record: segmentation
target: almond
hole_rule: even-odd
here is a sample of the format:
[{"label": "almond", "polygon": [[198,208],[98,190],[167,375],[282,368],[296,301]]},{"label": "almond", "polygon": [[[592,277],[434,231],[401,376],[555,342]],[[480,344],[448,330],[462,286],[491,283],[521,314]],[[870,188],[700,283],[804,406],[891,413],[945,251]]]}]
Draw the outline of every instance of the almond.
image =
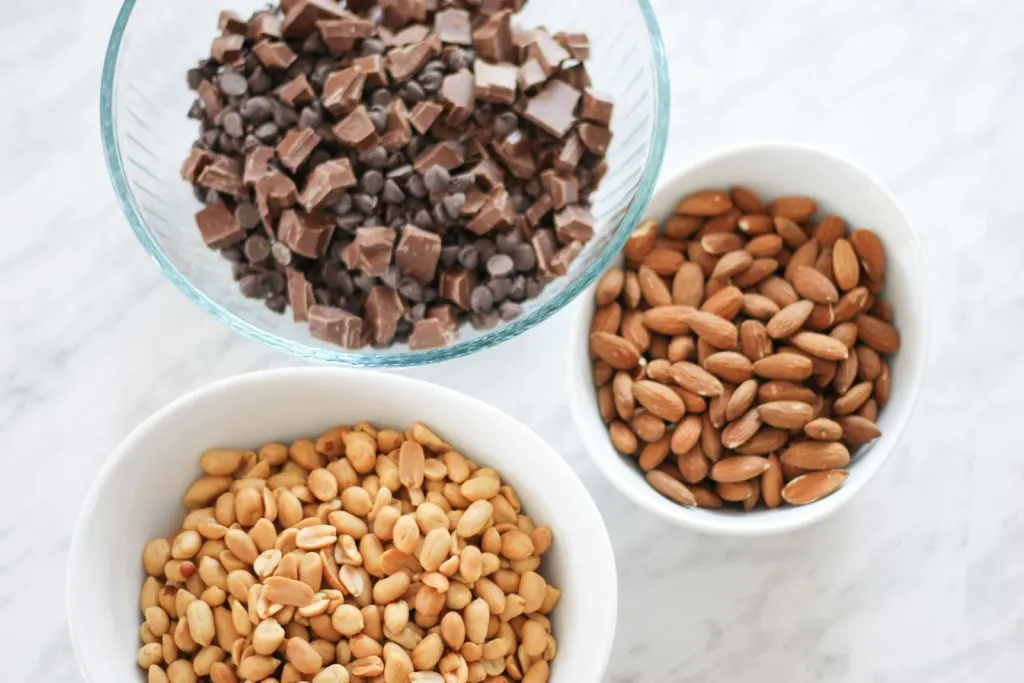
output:
[{"label": "almond", "polygon": [[809,241],[795,250],[792,256],[786,264],[784,272],[784,278],[792,283],[794,271],[799,267],[804,266],[813,268],[817,260],[819,252],[819,245],[813,241]]},{"label": "almond", "polygon": [[891,304],[887,301],[880,298],[876,298],[873,304],[867,312],[871,315],[884,321],[891,324],[892,323],[893,315]]},{"label": "almond", "polygon": [[[739,288],[731,285],[723,285],[716,291],[712,291],[710,287],[707,292],[708,297],[700,309],[705,312],[714,314],[729,321],[741,311],[743,294]],[[709,284],[725,281],[712,280]]]},{"label": "almond", "polygon": [[645,320],[646,316],[646,312],[642,313],[638,311],[634,310],[626,313],[622,320],[621,329],[621,336],[632,344],[642,353],[648,350],[652,342],[651,334]]},{"label": "almond", "polygon": [[698,233],[704,224],[704,219],[698,217],[678,215],[674,215],[665,220],[663,227],[664,236],[674,239],[687,239]]},{"label": "almond", "polygon": [[642,314],[643,323],[647,329],[658,333],[672,336],[690,333],[690,327],[688,323],[689,316],[694,312],[694,308],[687,305],[664,305],[651,308]]},{"label": "almond", "polygon": [[874,387],[873,383],[869,382],[863,382],[854,386],[845,394],[833,402],[833,411],[838,415],[847,415],[856,412],[872,394]]},{"label": "almond", "polygon": [[752,379],[748,379],[737,386],[726,405],[725,414],[726,420],[732,422],[749,410],[757,396],[758,384],[756,380]]},{"label": "almond", "polygon": [[881,406],[885,406],[888,401],[890,393],[890,373],[889,366],[883,362],[881,370],[878,377],[875,382],[874,399]]},{"label": "almond", "polygon": [[738,502],[742,503],[749,499],[753,492],[753,484],[749,481],[742,481],[740,482],[720,482],[716,484],[715,491],[718,496],[724,501],[731,502]]},{"label": "almond", "polygon": [[768,459],[760,456],[739,455],[721,459],[711,467],[710,476],[713,481],[724,483],[733,483],[747,481],[763,474],[770,466]]},{"label": "almond", "polygon": [[634,383],[632,389],[636,401],[651,413],[670,423],[678,421],[685,413],[685,407],[681,398],[668,387],[652,380],[641,380]]},{"label": "almond", "polygon": [[718,216],[708,219],[703,229],[703,235],[716,234],[726,234],[736,232],[739,219],[743,216],[742,212],[734,208]]},{"label": "almond", "polygon": [[814,265],[815,269],[831,281],[835,282],[835,278],[833,269],[832,258],[833,248],[829,246],[825,246],[820,248],[818,257]]},{"label": "almond", "polygon": [[843,470],[827,470],[800,475],[788,482],[781,492],[782,498],[790,504],[799,505],[807,504],[818,500],[836,491],[846,479],[849,473]]},{"label": "almond", "polygon": [[646,444],[639,455],[638,463],[642,470],[647,471],[653,470],[664,462],[670,451],[669,447],[670,439],[669,435],[665,435],[660,439]]},{"label": "almond", "polygon": [[788,381],[770,381],[759,386],[758,397],[761,402],[768,402],[780,400],[797,400],[810,404],[815,395],[811,389]]},{"label": "almond", "polygon": [[875,381],[881,373],[882,361],[878,353],[873,349],[867,346],[861,345],[856,345],[854,350],[858,359],[858,368],[857,377],[863,381]]},{"label": "almond", "polygon": [[835,323],[842,323],[853,320],[857,314],[865,310],[865,307],[870,298],[870,294],[866,287],[857,287],[843,294],[835,308]]},{"label": "almond", "polygon": [[813,233],[813,239],[821,246],[832,246],[841,238],[846,234],[846,223],[841,217],[830,215],[822,218],[817,225]]},{"label": "almond", "polygon": [[635,410],[635,398],[633,394],[633,379],[626,371],[621,371],[616,373],[612,383],[613,399],[616,414],[624,421],[628,421],[633,417]]},{"label": "almond", "polygon": [[757,409],[763,422],[774,427],[791,430],[801,429],[814,418],[814,410],[809,404],[798,401],[775,401],[760,404]]},{"label": "almond", "polygon": [[858,331],[858,339],[869,347],[880,353],[896,353],[900,347],[900,335],[893,326],[878,318],[865,314],[859,314],[856,319]]},{"label": "almond", "polygon": [[798,294],[816,303],[824,304],[838,302],[839,297],[835,287],[830,280],[812,267],[800,266],[793,270],[792,283]]},{"label": "almond", "polygon": [[599,306],[604,306],[612,303],[619,297],[622,291],[624,280],[624,271],[620,268],[615,267],[608,270],[601,278],[598,282],[595,288],[595,298]]},{"label": "almond", "polygon": [[745,242],[742,236],[732,232],[714,232],[708,233],[706,228],[705,233],[700,241],[702,248],[708,253],[715,256],[721,256],[730,252],[738,250],[742,250]]},{"label": "almond", "polygon": [[777,508],[782,503],[781,492],[784,482],[780,463],[776,455],[772,454],[768,456],[769,466],[762,475],[761,480],[761,493],[767,507],[771,509]]},{"label": "almond", "polygon": [[844,239],[840,239],[835,242],[832,252],[832,268],[836,283],[842,290],[847,291],[854,289],[858,284],[860,276],[860,268],[857,256],[850,242]]},{"label": "almond", "polygon": [[709,414],[705,413],[702,418],[702,425],[700,439],[701,450],[710,461],[715,462],[721,457],[723,451],[723,447],[721,443],[721,432],[711,422]]},{"label": "almond", "polygon": [[865,272],[872,282],[879,283],[883,281],[885,270],[885,254],[883,245],[876,234],[872,230],[862,228],[853,230],[850,235],[850,240]]},{"label": "almond", "polygon": [[679,267],[674,276],[671,291],[671,296],[673,304],[689,306],[696,308],[700,306],[704,297],[704,275],[699,266],[694,263],[686,262]]},{"label": "almond", "polygon": [[835,375],[832,381],[836,392],[840,395],[846,394],[856,381],[858,366],[858,357],[855,353],[851,353],[848,358],[840,362],[837,367]]},{"label": "almond", "polygon": [[831,336],[813,332],[802,331],[793,335],[790,340],[795,347],[813,356],[826,360],[837,361],[846,359],[849,354],[849,350],[843,342]]},{"label": "almond", "polygon": [[689,317],[689,323],[692,330],[703,340],[717,348],[730,350],[736,348],[738,341],[738,331],[735,325],[719,315],[704,311],[693,311]]},{"label": "almond", "polygon": [[813,311],[814,305],[810,300],[802,299],[784,307],[768,321],[766,326],[768,334],[775,339],[784,339],[798,332]]},{"label": "almond", "polygon": [[761,427],[762,421],[757,409],[752,409],[736,420],[725,426],[722,432],[722,443],[726,448],[734,449],[742,445],[752,438]]},{"label": "almond", "polygon": [[690,489],[694,496],[698,507],[709,509],[720,509],[723,505],[722,499],[716,494],[710,490],[700,486],[695,486]]},{"label": "almond", "polygon": [[658,274],[647,266],[640,266],[637,272],[638,281],[642,297],[650,306],[654,307],[668,305],[672,304],[671,295],[667,287]]},{"label": "almond", "polygon": [[625,244],[624,249],[624,254],[628,260],[635,262],[639,262],[643,260],[649,252],[653,249],[654,243],[658,235],[658,223],[654,220],[645,220],[639,224]]},{"label": "almond", "polygon": [[752,362],[745,356],[740,353],[732,351],[719,351],[708,356],[702,365],[705,369],[718,377],[734,384],[738,384],[747,380],[753,376],[753,369]]},{"label": "almond", "polygon": [[598,307],[595,311],[591,323],[591,332],[605,332],[613,334],[618,333],[622,315],[622,308],[618,303],[613,302],[606,305]]},{"label": "almond", "polygon": [[810,330],[822,332],[828,330],[835,322],[835,308],[830,304],[815,304],[811,314],[805,323],[805,327]]},{"label": "almond", "polygon": [[740,248],[727,253],[720,258],[712,272],[712,277],[718,279],[728,279],[741,273],[749,268],[753,262],[753,256],[748,252]]},{"label": "almond", "polygon": [[640,352],[632,343],[621,337],[607,332],[595,332],[590,335],[591,350],[600,358],[616,369],[627,370],[636,366],[640,357]]},{"label": "almond", "polygon": [[764,213],[765,209],[763,204],[754,192],[742,186],[735,186],[730,191],[730,196],[734,205],[740,210],[745,213]]},{"label": "almond", "polygon": [[777,450],[785,444],[789,437],[789,433],[784,430],[769,427],[760,429],[750,440],[735,449],[737,453],[751,455],[766,455]]},{"label": "almond", "polygon": [[656,359],[651,361],[646,365],[645,372],[647,377],[663,384],[668,384],[673,381],[670,373],[671,363],[668,359]]},{"label": "almond", "polygon": [[817,211],[817,204],[813,199],[802,196],[783,196],[778,198],[769,205],[769,214],[775,217],[782,216],[799,223],[803,223],[812,217]]},{"label": "almond", "polygon": [[786,280],[776,276],[767,278],[758,284],[758,291],[772,300],[781,308],[785,307],[800,300],[800,297],[790,283]]},{"label": "almond", "polygon": [[706,277],[709,277],[717,262],[717,258],[709,254],[704,250],[699,241],[694,240],[690,242],[687,248],[687,256],[689,260],[699,266]]},{"label": "almond", "polygon": [[730,280],[733,285],[742,289],[755,286],[773,274],[779,268],[779,262],[774,258],[755,258],[749,268],[740,273],[733,276]]},{"label": "almond", "polygon": [[642,297],[637,273],[631,270],[625,273],[622,297],[622,301],[626,309],[632,310],[638,307]]},{"label": "almond", "polygon": [[615,417],[616,413],[613,390],[609,383],[599,387],[597,391],[598,399],[599,412],[602,418],[606,423],[611,421]]},{"label": "almond", "polygon": [[853,446],[858,446],[869,442],[881,436],[881,433],[874,421],[858,415],[848,415],[838,419],[838,424],[841,429],[842,434],[841,439]]},{"label": "almond", "polygon": [[675,213],[693,216],[706,217],[718,216],[733,208],[732,202],[725,192],[711,190],[698,192],[690,195],[683,199],[675,208]]},{"label": "almond", "polygon": [[791,445],[783,451],[780,457],[781,462],[793,466],[806,470],[829,470],[847,466],[850,461],[850,454],[847,447],[837,441],[803,441]]},{"label": "almond", "polygon": [[671,362],[675,362],[692,358],[694,354],[696,346],[693,337],[689,335],[677,335],[671,340],[667,351],[667,359]]},{"label": "almond", "polygon": [[638,442],[636,436],[624,422],[616,420],[609,425],[609,434],[613,446],[620,454],[629,455],[635,453],[638,447]]},{"label": "almond", "polygon": [[772,219],[775,230],[789,248],[796,249],[808,241],[807,236],[796,222],[784,216],[776,216]]},{"label": "almond", "polygon": [[682,505],[693,506],[697,504],[693,493],[681,482],[659,470],[653,470],[646,473],[646,478],[649,484],[657,491],[664,496]]},{"label": "almond", "polygon": [[759,321],[747,320],[742,323],[739,328],[739,338],[741,351],[743,355],[753,362],[771,354],[773,350],[772,340],[769,336],[765,325]]},{"label": "almond", "polygon": [[870,399],[857,411],[856,415],[869,420],[873,422],[877,421],[878,415],[878,405],[875,399]]},{"label": "almond", "polygon": [[856,323],[850,322],[844,322],[836,325],[829,334],[829,336],[841,342],[849,351],[856,342],[858,333]]},{"label": "almond", "polygon": [[723,387],[723,391],[720,395],[712,397],[709,402],[708,411],[708,416],[712,425],[716,428],[721,428],[727,423],[726,414],[726,407],[734,390],[733,385],[725,384]]},{"label": "almond", "polygon": [[774,227],[771,217],[763,214],[753,214],[741,217],[737,224],[738,229],[747,235],[755,237],[770,234]]},{"label": "almond", "polygon": [[674,250],[659,248],[654,248],[643,258],[643,265],[649,268],[661,276],[668,276],[673,275],[684,262],[684,255]]},{"label": "almond", "polygon": [[676,384],[700,396],[720,396],[723,392],[723,387],[720,381],[713,375],[698,365],[687,361],[672,363],[671,369],[672,377]]},{"label": "almond", "polygon": [[744,249],[755,258],[762,258],[773,257],[779,254],[783,246],[783,239],[777,234],[771,233],[757,236],[746,244]]},{"label": "almond", "polygon": [[648,411],[638,411],[629,422],[630,427],[636,435],[643,441],[647,443],[658,441],[664,436],[666,429],[665,421]]},{"label": "almond", "polygon": [[778,305],[769,298],[759,294],[751,293],[743,294],[742,303],[742,312],[752,318],[764,320],[768,320],[778,313],[780,309]]},{"label": "almond", "polygon": [[688,413],[704,413],[707,409],[707,401],[702,397],[686,389],[676,386],[674,388],[677,394],[682,399]]},{"label": "almond", "polygon": [[841,438],[843,434],[843,427],[838,423],[825,417],[821,417],[815,419],[803,426],[804,433],[811,438],[820,441],[835,441]]},{"label": "almond", "polygon": [[745,511],[749,512],[755,508],[760,499],[760,478],[756,478],[749,481],[751,488],[751,492],[747,499],[743,501],[742,506]]},{"label": "almond", "polygon": [[688,415],[680,421],[673,432],[671,438],[671,449],[673,453],[682,454],[691,450],[700,440],[702,429],[702,418],[697,415]]},{"label": "almond", "polygon": [[688,244],[688,241],[684,239],[674,239],[660,234],[655,243],[654,249],[664,249],[676,252],[681,254],[685,252]]},{"label": "almond", "polygon": [[785,353],[776,353],[754,362],[753,367],[755,373],[762,378],[802,382],[812,375],[813,363],[807,358],[793,354]]}]

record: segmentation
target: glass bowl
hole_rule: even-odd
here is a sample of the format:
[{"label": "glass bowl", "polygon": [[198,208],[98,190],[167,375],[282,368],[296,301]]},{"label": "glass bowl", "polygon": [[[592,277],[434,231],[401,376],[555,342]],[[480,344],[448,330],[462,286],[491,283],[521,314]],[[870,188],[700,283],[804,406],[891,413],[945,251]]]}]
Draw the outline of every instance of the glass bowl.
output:
[{"label": "glass bowl", "polygon": [[105,157],[116,195],[137,238],[171,281],[200,307],[238,331],[269,346],[311,360],[353,366],[409,366],[444,361],[494,346],[527,330],[563,308],[608,266],[644,214],[663,160],[669,114],[669,86],[663,46],[654,14],[647,0],[604,0],[597,12],[592,0],[530,0],[516,19],[519,25],[588,33],[592,48],[587,67],[595,88],[614,96],[613,139],[607,157],[609,170],[593,199],[595,234],[565,275],[549,283],[538,297],[524,302],[521,316],[482,332],[463,324],[456,342],[441,348],[412,352],[404,344],[382,349],[346,350],[312,337],[305,326],[242,296],[222,255],[204,246],[193,218],[200,205],[178,173],[196,135],[196,124],[185,116],[195,95],[185,84],[185,72],[208,53],[221,9],[233,9],[246,16],[266,4],[265,0],[126,0],[118,15],[107,48],[101,82],[101,127]]}]

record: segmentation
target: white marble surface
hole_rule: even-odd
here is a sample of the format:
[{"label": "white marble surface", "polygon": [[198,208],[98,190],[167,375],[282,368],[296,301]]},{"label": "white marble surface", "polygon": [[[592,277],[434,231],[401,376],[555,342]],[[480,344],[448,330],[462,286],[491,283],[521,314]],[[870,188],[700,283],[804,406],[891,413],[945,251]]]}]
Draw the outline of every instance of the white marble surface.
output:
[{"label": "white marble surface", "polygon": [[[768,139],[807,141],[846,154],[875,172],[897,194],[918,232],[929,272],[936,332],[924,395],[898,455],[847,509],[815,528],[779,538],[749,540],[702,537],[663,525],[624,499],[590,464],[573,432],[562,384],[567,320],[561,316],[501,348],[458,362],[411,372],[483,398],[532,426],[568,459],[597,499],[609,526],[619,561],[621,623],[607,681],[613,683],[829,681],[894,683],[1020,680],[1024,657],[1024,518],[1024,447],[1014,430],[1024,405],[1020,345],[1024,291],[1020,154],[1024,151],[1024,5],[1016,0],[828,0],[661,0],[657,4],[673,71],[673,125],[666,170],[730,144]],[[0,312],[0,464],[0,679],[44,683],[78,681],[64,618],[65,560],[76,511],[105,455],[141,418],[180,393],[226,375],[295,362],[228,331],[184,299],[141,252],[114,202],[100,155],[97,96],[101,56],[117,0],[58,0],[7,5],[0,26]]]}]

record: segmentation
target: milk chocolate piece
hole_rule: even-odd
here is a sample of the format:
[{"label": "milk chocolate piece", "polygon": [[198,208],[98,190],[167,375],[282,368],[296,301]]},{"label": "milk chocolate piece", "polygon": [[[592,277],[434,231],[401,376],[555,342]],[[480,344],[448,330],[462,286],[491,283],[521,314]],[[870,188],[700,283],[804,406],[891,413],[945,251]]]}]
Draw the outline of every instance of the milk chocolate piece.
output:
[{"label": "milk chocolate piece", "polygon": [[312,286],[301,272],[288,267],[287,272],[287,292],[292,312],[293,320],[297,322],[308,321],[308,309],[315,304],[314,294]]},{"label": "milk chocolate piece", "polygon": [[214,121],[223,109],[223,98],[221,93],[209,80],[204,80],[198,85],[197,92],[199,97],[203,104],[205,114],[208,121]]},{"label": "milk chocolate piece", "polygon": [[349,159],[343,157],[326,161],[316,166],[310,174],[300,200],[304,208],[309,211],[326,204],[332,203],[342,196],[346,189],[357,184],[357,179],[352,169]]},{"label": "milk chocolate piece", "polygon": [[538,168],[536,160],[533,154],[533,144],[519,132],[515,131],[503,140],[493,143],[492,147],[495,153],[514,176],[521,179],[529,179],[535,176]]},{"label": "milk chocolate piece", "polygon": [[294,173],[305,161],[320,142],[321,138],[311,128],[291,129],[277,145],[276,152],[283,165]]},{"label": "milk chocolate piece", "polygon": [[492,159],[488,156],[483,158],[471,171],[475,183],[485,190],[491,190],[503,183],[505,174],[503,169]]},{"label": "milk chocolate piece", "polygon": [[424,285],[429,284],[434,278],[441,250],[441,236],[427,231],[412,225],[408,224],[402,227],[402,234],[395,251],[395,262],[404,274],[411,276]]},{"label": "milk chocolate piece", "polygon": [[388,106],[387,115],[387,122],[385,131],[381,138],[381,145],[390,152],[396,152],[401,150],[408,144],[412,137],[412,129],[409,122],[409,113],[404,102],[396,96]]},{"label": "milk chocolate piece", "polygon": [[211,58],[216,61],[222,64],[232,64],[238,60],[241,54],[245,39],[243,35],[235,34],[227,34],[219,37],[213,40],[211,47]]},{"label": "milk chocolate piece", "polygon": [[466,192],[466,200],[462,208],[461,212],[463,216],[473,216],[477,214],[486,202],[489,195],[478,187],[474,186]]},{"label": "milk chocolate piece", "polygon": [[380,0],[380,8],[383,12],[384,22],[391,29],[396,30],[410,23],[426,21],[427,15],[427,0]]},{"label": "milk chocolate piece", "polygon": [[554,35],[555,40],[564,47],[574,59],[583,60],[589,59],[590,55],[590,46],[588,36],[584,33],[569,33],[559,32]]},{"label": "milk chocolate piece", "polygon": [[403,29],[397,33],[386,37],[383,41],[387,47],[401,47],[421,42],[428,38],[430,30],[425,24],[414,24]]},{"label": "milk chocolate piece", "polygon": [[534,58],[530,58],[523,63],[519,68],[518,73],[518,83],[520,88],[524,93],[533,94],[547,80],[547,76],[541,66],[539,61]]},{"label": "milk chocolate piece", "polygon": [[282,86],[278,91],[278,96],[281,101],[293,106],[306,104],[315,98],[315,93],[304,74],[300,74],[299,76]]},{"label": "milk chocolate piece", "polygon": [[199,175],[206,166],[214,159],[214,155],[208,151],[198,147],[193,147],[189,156],[184,163],[181,170],[181,177],[191,183],[196,184]]},{"label": "milk chocolate piece", "polygon": [[409,119],[412,126],[419,134],[423,135],[429,130],[443,110],[441,105],[432,101],[423,100],[415,106],[410,114]]},{"label": "milk chocolate piece", "polygon": [[579,195],[579,186],[578,179],[573,176],[563,176],[550,169],[541,173],[541,181],[546,193],[551,196],[554,208],[559,211],[569,204],[577,203]]},{"label": "milk chocolate piece", "polygon": [[340,117],[351,111],[360,104],[366,79],[365,74],[359,66],[351,66],[345,69],[330,74],[324,84],[322,99],[323,105],[334,115]]},{"label": "milk chocolate piece", "polygon": [[459,323],[458,316],[458,312],[456,308],[450,304],[441,304],[431,307],[427,312],[427,318],[436,319],[440,321],[447,328],[453,331],[457,330]]},{"label": "milk chocolate piece", "polygon": [[393,342],[399,321],[407,310],[400,297],[398,292],[387,286],[379,285],[372,288],[366,300],[366,311],[365,322],[369,329],[374,345],[379,346],[387,346]]},{"label": "milk chocolate piece", "polygon": [[514,223],[516,216],[515,208],[507,191],[503,186],[498,186],[492,190],[483,206],[474,218],[466,225],[467,229],[478,235],[483,235],[497,228],[509,227]]},{"label": "milk chocolate piece", "polygon": [[220,12],[218,19],[218,28],[224,34],[238,34],[244,37],[248,31],[248,26],[244,18],[235,12],[228,10],[224,10]]},{"label": "milk chocolate piece", "polygon": [[581,118],[607,128],[610,124],[613,108],[613,100],[611,96],[588,88],[583,91],[583,98],[581,114]]},{"label": "milk chocolate piece", "polygon": [[565,139],[554,161],[554,167],[558,172],[566,174],[572,173],[577,166],[582,156],[584,149],[578,135],[574,132]]},{"label": "milk chocolate piece", "polygon": [[376,29],[373,23],[351,14],[345,13],[343,17],[338,19],[325,19],[317,21],[316,25],[324,44],[332,54],[339,55],[352,50],[357,39],[372,37]]},{"label": "milk chocolate piece", "polygon": [[560,276],[565,275],[568,271],[571,263],[581,252],[584,244],[578,241],[574,241],[555,253],[550,262],[550,268],[553,274]]},{"label": "milk chocolate piece", "polygon": [[549,212],[553,210],[553,201],[550,195],[546,194],[542,194],[527,210],[525,216],[529,223],[533,226],[537,226]]},{"label": "milk chocolate piece", "polygon": [[333,131],[339,142],[346,146],[361,152],[367,151],[377,145],[379,141],[379,136],[373,123],[369,117],[365,106],[360,105],[350,113],[334,127]]},{"label": "milk chocolate piece", "polygon": [[612,134],[610,130],[593,123],[586,122],[578,125],[578,134],[584,146],[592,153],[601,156],[606,154],[612,138]]},{"label": "milk chocolate piece", "polygon": [[589,210],[579,205],[570,205],[555,214],[555,227],[558,238],[563,243],[569,243],[575,241],[586,243],[594,236],[594,220]]},{"label": "milk chocolate piece", "polygon": [[428,40],[418,43],[404,47],[394,48],[388,52],[386,60],[388,70],[393,81],[397,83],[405,82],[418,73],[435,52]]},{"label": "milk chocolate piece", "polygon": [[446,76],[443,81],[440,94],[442,102],[448,110],[448,122],[453,126],[458,125],[466,121],[472,113],[475,105],[475,90],[473,74],[466,69],[461,69],[456,73]]},{"label": "milk chocolate piece", "polygon": [[275,152],[274,148],[264,145],[259,145],[251,150],[246,156],[244,166],[243,180],[246,185],[253,185],[259,181],[270,169],[270,163],[274,156]]},{"label": "milk chocolate piece", "polygon": [[282,24],[282,35],[287,38],[305,38],[316,30],[318,21],[323,20],[344,18],[346,13],[338,3],[333,0],[299,0],[287,11]]},{"label": "milk chocolate piece", "polygon": [[387,227],[361,227],[356,230],[356,239],[343,250],[343,258],[348,268],[361,270],[367,275],[378,277],[386,273],[391,263],[392,255],[392,249],[396,235],[395,230]]},{"label": "milk chocolate piece", "polygon": [[451,43],[461,45],[472,45],[472,24],[469,12],[461,9],[447,9],[435,13],[434,31],[444,43]]},{"label": "milk chocolate piece", "polygon": [[541,90],[538,94],[530,99],[524,114],[526,118],[548,133],[559,138],[564,137],[576,121],[575,112],[576,105],[580,97],[579,91],[564,82],[557,80],[550,80]]},{"label": "milk chocolate piece", "polygon": [[530,241],[534,249],[537,258],[538,270],[543,275],[548,275],[552,274],[551,265],[557,246],[557,242],[553,232],[549,229],[541,229],[536,231]]},{"label": "milk chocolate piece", "polygon": [[460,144],[452,141],[446,141],[435,144],[422,153],[415,159],[414,166],[418,172],[424,173],[433,166],[439,165],[448,170],[456,169],[465,163],[464,153]]},{"label": "milk chocolate piece", "polygon": [[251,39],[258,41],[262,38],[269,38],[282,39],[280,18],[270,12],[258,12],[252,19],[248,28],[248,34]]},{"label": "milk chocolate piece", "polygon": [[556,74],[555,78],[567,83],[576,89],[582,91],[590,87],[592,83],[584,65],[580,62],[574,63],[570,62],[563,63],[560,71]]},{"label": "milk chocolate piece", "polygon": [[272,218],[273,214],[294,204],[298,198],[297,189],[292,179],[277,169],[270,169],[255,184],[255,192],[260,214],[266,228],[270,233],[273,222]]},{"label": "milk chocolate piece", "polygon": [[311,335],[319,339],[351,349],[361,348],[364,344],[363,339],[363,319],[342,309],[331,306],[315,305],[308,310],[309,331]]},{"label": "milk chocolate piece", "polygon": [[532,39],[527,48],[527,57],[537,59],[542,69],[547,76],[552,76],[563,62],[571,58],[569,52],[561,45],[543,28],[533,30]]},{"label": "milk chocolate piece", "polygon": [[222,249],[242,241],[246,235],[245,231],[229,208],[224,203],[214,203],[207,206],[195,214],[195,219],[202,238],[206,246],[213,249]]},{"label": "milk chocolate piece", "polygon": [[512,39],[511,18],[511,11],[503,10],[492,15],[472,33],[472,42],[477,56],[496,62],[510,62],[515,61],[515,51]]},{"label": "milk chocolate piece", "polygon": [[423,350],[445,346],[449,344],[455,339],[456,333],[454,329],[449,327],[441,319],[428,317],[417,321],[409,338],[408,343],[410,350]]},{"label": "milk chocolate piece", "polygon": [[264,40],[254,46],[253,51],[256,57],[267,69],[278,70],[284,70],[297,60],[297,56],[288,45],[289,44],[279,41]]},{"label": "milk chocolate piece", "polygon": [[478,100],[508,104],[514,103],[516,98],[517,78],[517,71],[515,66],[511,64],[492,64],[478,58],[474,63],[475,89],[474,94]]},{"label": "milk chocolate piece", "polygon": [[476,278],[474,273],[463,268],[456,268],[442,273],[439,284],[439,292],[441,297],[450,301],[463,310],[470,310],[470,294],[476,283]]},{"label": "milk chocolate piece", "polygon": [[366,79],[366,84],[372,87],[377,87],[387,85],[388,79],[383,56],[379,54],[373,54],[352,60],[351,66],[357,66],[364,72]]},{"label": "milk chocolate piece", "polygon": [[333,234],[334,228],[334,222],[324,214],[317,212],[309,212],[292,209],[285,209],[278,224],[277,235],[278,239],[287,245],[293,252],[309,258],[317,258],[323,254]]},{"label": "milk chocolate piece", "polygon": [[241,167],[236,159],[220,155],[214,155],[212,161],[205,166],[198,176],[197,184],[227,194],[238,196],[247,196],[247,190],[243,181]]}]

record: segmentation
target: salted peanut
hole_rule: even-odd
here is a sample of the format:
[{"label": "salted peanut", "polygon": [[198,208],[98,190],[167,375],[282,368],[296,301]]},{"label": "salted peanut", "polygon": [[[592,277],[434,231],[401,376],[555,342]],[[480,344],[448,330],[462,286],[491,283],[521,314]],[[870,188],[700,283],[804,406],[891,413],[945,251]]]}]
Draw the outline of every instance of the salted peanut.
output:
[{"label": "salted peanut", "polygon": [[415,553],[420,540],[420,528],[414,514],[405,514],[396,523],[393,529],[392,536],[395,547],[403,552],[410,554]]},{"label": "salted peanut", "polygon": [[345,450],[346,459],[350,462],[355,471],[360,474],[367,474],[373,471],[377,456],[377,444],[374,438],[362,432],[350,432],[344,436]]},{"label": "salted peanut", "polygon": [[288,640],[286,646],[286,656],[288,663],[292,665],[299,673],[310,675],[318,673],[323,668],[323,661],[321,656],[307,641],[297,637],[293,637]]},{"label": "salted peanut", "polygon": [[216,633],[212,611],[209,605],[199,600],[194,600],[188,606],[186,612],[189,634],[196,643],[202,646],[206,646],[212,643]]},{"label": "salted peanut", "polygon": [[224,542],[233,555],[247,565],[252,565],[260,554],[253,540],[245,532],[238,529],[230,529],[224,537]]},{"label": "salted peanut", "polygon": [[209,504],[228,489],[233,481],[230,476],[208,476],[197,479],[186,492],[183,498],[184,505],[190,509],[200,508]]},{"label": "salted peanut", "polygon": [[520,560],[532,556],[534,552],[534,547],[533,542],[528,534],[516,529],[505,532],[501,537],[501,554],[505,557],[511,560]]},{"label": "salted peanut", "polygon": [[171,557],[171,547],[167,540],[162,538],[158,538],[150,541],[145,547],[143,554],[143,566],[148,575],[158,578],[164,576],[164,566]]},{"label": "salted peanut", "polygon": [[299,529],[296,538],[296,542],[298,547],[304,550],[318,550],[333,545],[337,540],[337,529],[333,526],[329,524],[315,524]]},{"label": "salted peanut", "polygon": [[406,592],[410,585],[410,580],[408,575],[403,572],[400,572],[380,580],[373,586],[373,596],[374,602],[380,605],[384,605],[396,600]]}]

